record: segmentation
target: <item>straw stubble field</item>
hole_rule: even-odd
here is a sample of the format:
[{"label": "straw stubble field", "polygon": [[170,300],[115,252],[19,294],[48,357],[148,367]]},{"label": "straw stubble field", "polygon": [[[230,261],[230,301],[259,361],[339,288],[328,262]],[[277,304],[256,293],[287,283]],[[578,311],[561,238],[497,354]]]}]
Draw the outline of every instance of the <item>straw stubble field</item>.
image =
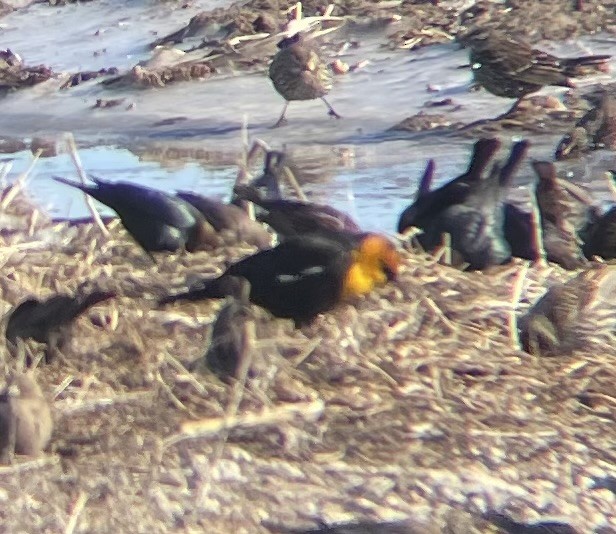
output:
[{"label": "straw stubble field", "polygon": [[[593,477],[614,473],[616,427],[613,420],[615,372],[611,313],[602,313],[602,330],[572,328],[579,343],[570,354],[546,358],[520,351],[515,321],[547,288],[573,276],[556,266],[534,266],[518,261],[485,274],[460,272],[418,252],[404,251],[400,279],[366,298],[347,303],[297,331],[289,321],[271,319],[253,306],[243,326],[248,336],[250,368],[245,381],[223,383],[199,363],[207,349],[214,319],[223,302],[191,303],[159,310],[155,300],[193,275],[214,275],[227,263],[253,251],[245,247],[225,247],[189,255],[157,255],[156,265],[136,247],[116,220],[105,237],[94,224],[54,224],[20,193],[13,198],[4,191],[0,245],[0,311],[4,313],[27,296],[72,292],[83,283],[118,292],[118,298],[96,306],[73,324],[70,340],[50,365],[40,365],[38,382],[53,401],[55,424],[50,451],[39,459],[18,458],[16,464],[0,467],[0,515],[4,532],[281,532],[343,522],[407,520],[406,532],[490,532],[480,515],[495,510],[523,523],[555,518],[582,532],[611,532],[616,526],[613,494],[607,489],[592,489]],[[0,353],[5,371],[17,366],[2,342]],[[580,315],[593,325],[591,306]]]}]

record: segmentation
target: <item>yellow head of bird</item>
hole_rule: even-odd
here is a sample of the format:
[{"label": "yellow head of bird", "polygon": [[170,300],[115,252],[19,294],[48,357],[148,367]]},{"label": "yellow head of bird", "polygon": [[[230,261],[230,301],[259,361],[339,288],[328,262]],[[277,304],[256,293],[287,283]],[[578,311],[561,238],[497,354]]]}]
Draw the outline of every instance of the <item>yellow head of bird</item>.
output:
[{"label": "yellow head of bird", "polygon": [[400,261],[400,256],[394,244],[384,236],[377,234],[367,234],[352,254],[352,262],[347,274],[344,285],[344,296],[364,294],[370,292],[375,286],[382,285],[396,277]]}]

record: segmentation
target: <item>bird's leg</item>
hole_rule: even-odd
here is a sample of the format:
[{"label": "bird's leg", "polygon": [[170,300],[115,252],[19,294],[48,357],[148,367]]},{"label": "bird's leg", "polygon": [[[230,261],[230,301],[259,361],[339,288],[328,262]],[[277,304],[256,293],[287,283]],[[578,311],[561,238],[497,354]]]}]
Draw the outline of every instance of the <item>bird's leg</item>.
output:
[{"label": "bird's leg", "polygon": [[342,118],[333,108],[324,97],[321,97],[322,101],[324,102],[328,109],[328,115],[329,115],[338,119]]},{"label": "bird's leg", "polygon": [[285,124],[286,123],[286,119],[285,117],[286,113],[289,103],[288,101],[285,101],[285,104],[279,119],[278,120],[271,128],[276,128]]}]

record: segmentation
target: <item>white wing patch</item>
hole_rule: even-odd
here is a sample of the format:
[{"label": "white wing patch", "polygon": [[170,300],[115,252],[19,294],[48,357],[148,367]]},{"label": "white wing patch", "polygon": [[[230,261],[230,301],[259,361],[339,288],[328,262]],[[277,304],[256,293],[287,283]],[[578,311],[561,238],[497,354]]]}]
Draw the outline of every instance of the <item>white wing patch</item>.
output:
[{"label": "white wing patch", "polygon": [[303,278],[322,274],[325,270],[324,266],[320,265],[316,265],[307,268],[296,273],[288,273],[280,274],[276,276],[276,281],[282,284],[289,284],[294,283],[298,281]]}]

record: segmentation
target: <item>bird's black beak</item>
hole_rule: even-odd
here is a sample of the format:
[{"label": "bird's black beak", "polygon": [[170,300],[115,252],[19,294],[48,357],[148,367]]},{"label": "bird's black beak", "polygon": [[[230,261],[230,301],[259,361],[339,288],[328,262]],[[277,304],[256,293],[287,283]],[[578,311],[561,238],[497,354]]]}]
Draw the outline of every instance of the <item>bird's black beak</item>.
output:
[{"label": "bird's black beak", "polygon": [[396,276],[396,272],[395,272],[390,268],[388,266],[384,266],[384,269],[383,269],[388,281],[390,281],[395,280]]}]

